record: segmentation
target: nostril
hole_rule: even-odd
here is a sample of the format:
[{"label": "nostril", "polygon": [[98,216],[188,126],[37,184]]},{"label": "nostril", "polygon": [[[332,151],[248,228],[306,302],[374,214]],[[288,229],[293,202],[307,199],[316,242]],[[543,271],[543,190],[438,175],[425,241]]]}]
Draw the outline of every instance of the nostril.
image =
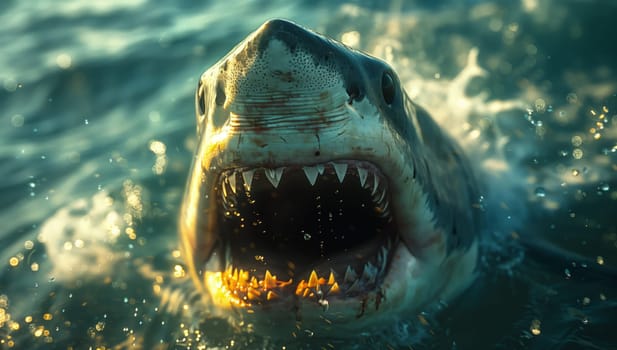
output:
[{"label": "nostril", "polygon": [[219,106],[223,106],[226,100],[226,96],[225,94],[224,87],[221,81],[220,80],[217,84],[216,89],[216,94],[215,103]]},{"label": "nostril", "polygon": [[200,80],[198,85],[196,98],[197,96],[197,103],[199,115],[204,115],[205,113],[206,106],[205,99],[205,94],[203,86],[202,81]]}]

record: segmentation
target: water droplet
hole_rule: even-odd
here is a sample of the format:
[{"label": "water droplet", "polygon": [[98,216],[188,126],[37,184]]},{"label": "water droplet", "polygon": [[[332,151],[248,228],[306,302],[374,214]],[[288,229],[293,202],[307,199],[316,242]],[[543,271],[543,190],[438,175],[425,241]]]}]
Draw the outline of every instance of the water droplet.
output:
[{"label": "water droplet", "polygon": [[546,190],[542,187],[537,187],[535,190],[535,194],[537,197],[541,197],[541,198],[546,196]]},{"label": "water droplet", "polygon": [[531,333],[536,336],[541,334],[541,328],[540,330],[541,324],[540,320],[536,319],[534,319],[531,324],[530,329]]}]

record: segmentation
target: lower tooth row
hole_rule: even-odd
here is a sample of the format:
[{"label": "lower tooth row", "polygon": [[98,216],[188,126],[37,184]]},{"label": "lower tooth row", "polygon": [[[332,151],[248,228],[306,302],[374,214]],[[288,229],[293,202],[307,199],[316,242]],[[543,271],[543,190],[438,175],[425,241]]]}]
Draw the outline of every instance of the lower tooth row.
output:
[{"label": "lower tooth row", "polygon": [[[257,279],[247,271],[230,266],[222,274],[222,283],[241,304],[246,305],[257,302],[269,301],[278,298],[283,289],[290,285],[293,281],[280,281],[267,270],[263,279]],[[367,287],[374,285],[378,276],[385,271],[388,251],[387,247],[381,247],[377,259],[377,267],[368,261],[364,266],[361,277],[348,265],[344,277],[344,283],[347,287],[342,289],[348,295],[362,292]],[[321,300],[328,296],[341,293],[341,288],[331,272],[328,278],[320,277],[313,269],[307,283],[304,279],[298,283],[295,290],[295,294],[303,298],[315,298]]]}]

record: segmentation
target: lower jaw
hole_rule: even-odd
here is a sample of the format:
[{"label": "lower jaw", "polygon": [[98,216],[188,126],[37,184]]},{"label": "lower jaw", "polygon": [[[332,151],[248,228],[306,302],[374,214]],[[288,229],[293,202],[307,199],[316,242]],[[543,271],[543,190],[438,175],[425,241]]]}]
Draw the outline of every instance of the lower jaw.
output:
[{"label": "lower jaw", "polygon": [[[279,296],[271,299],[253,301],[241,298],[233,290],[226,287],[225,274],[229,274],[229,271],[206,271],[204,281],[209,297],[210,309],[213,314],[226,318],[236,325],[251,325],[259,334],[267,334],[271,331],[278,331],[292,325],[288,332],[292,332],[306,328],[325,332],[343,329],[362,329],[376,322],[375,314],[388,314],[392,307],[390,298],[389,289],[396,282],[389,270],[384,274],[374,288],[364,290],[355,295],[351,296],[341,293],[315,293],[315,287],[306,288],[309,282],[303,281],[276,280],[276,283],[283,284],[279,290],[271,288]],[[326,292],[331,290],[333,285],[328,280],[328,276],[317,276],[320,281],[320,288]],[[398,257],[402,256],[400,250],[407,249],[399,243],[392,248],[392,254]],[[267,291],[262,290],[262,295],[267,295]],[[304,282],[304,290],[299,288]],[[399,283],[406,283],[410,281],[399,281]],[[238,268],[237,275],[242,272]],[[306,290],[312,291],[307,295]],[[262,281],[260,288],[264,286]]]},{"label": "lower jaw", "polygon": [[239,327],[243,330],[275,338],[298,338],[304,336],[330,336],[341,337],[341,334],[352,334],[346,331],[365,330],[369,327],[379,325],[379,320],[373,316],[383,311],[381,307],[386,301],[386,291],[381,287],[365,292],[361,295],[354,297],[334,297],[330,298],[300,297],[291,294],[276,301],[260,304],[253,304],[239,303],[226,292],[221,293],[220,272],[206,272],[206,286],[210,296],[211,306],[210,310],[212,314],[228,320],[231,324]]},{"label": "lower jaw", "polygon": [[266,270],[265,277],[261,279],[251,276],[249,271],[231,267],[221,272],[206,271],[205,284],[214,304],[219,307],[230,307],[243,308],[249,310],[272,309],[280,309],[284,311],[298,309],[300,305],[310,305],[328,311],[330,305],[365,303],[370,296],[374,296],[378,305],[383,297],[381,286],[383,277],[373,281],[367,281],[366,275],[359,276],[354,282],[337,281],[335,274],[331,272],[327,275],[319,276],[314,269],[307,278],[296,281],[292,279],[280,279]]}]

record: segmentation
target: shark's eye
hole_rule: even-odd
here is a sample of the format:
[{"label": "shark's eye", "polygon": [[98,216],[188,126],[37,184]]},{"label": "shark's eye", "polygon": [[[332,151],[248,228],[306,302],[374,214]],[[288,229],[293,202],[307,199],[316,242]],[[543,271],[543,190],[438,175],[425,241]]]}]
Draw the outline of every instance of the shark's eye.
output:
[{"label": "shark's eye", "polygon": [[381,84],[382,94],[384,100],[386,104],[391,105],[394,101],[395,95],[396,93],[394,81],[392,75],[388,72],[384,72],[382,76]]},{"label": "shark's eye", "polygon": [[206,106],[204,89],[203,88],[202,80],[200,79],[199,83],[198,84],[196,96],[197,102],[197,106],[199,114],[200,115],[204,115],[205,113]]}]

